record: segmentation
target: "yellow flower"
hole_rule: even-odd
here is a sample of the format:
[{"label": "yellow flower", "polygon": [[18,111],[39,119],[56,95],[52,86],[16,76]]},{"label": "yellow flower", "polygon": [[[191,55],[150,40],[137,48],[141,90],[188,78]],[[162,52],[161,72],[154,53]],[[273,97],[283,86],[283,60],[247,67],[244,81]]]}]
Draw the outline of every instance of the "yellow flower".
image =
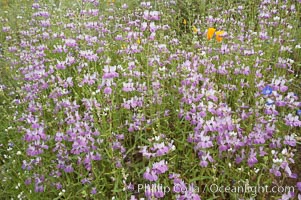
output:
[{"label": "yellow flower", "polygon": [[186,19],[183,19],[183,24],[186,25],[187,23]]},{"label": "yellow flower", "polygon": [[115,3],[115,0],[107,0],[107,4],[110,5]]},{"label": "yellow flower", "polygon": [[213,37],[216,30],[217,29],[211,28],[210,27],[207,31],[207,39],[210,40],[211,40],[212,36]]},{"label": "yellow flower", "polygon": [[194,25],[192,28],[194,33],[197,33],[198,31],[198,30]]},{"label": "yellow flower", "polygon": [[136,42],[139,46],[141,43],[141,41],[139,37],[136,41]]},{"label": "yellow flower", "polygon": [[223,38],[222,35],[224,32],[225,31],[216,31],[215,33],[216,37],[216,40],[219,42],[221,42]]}]

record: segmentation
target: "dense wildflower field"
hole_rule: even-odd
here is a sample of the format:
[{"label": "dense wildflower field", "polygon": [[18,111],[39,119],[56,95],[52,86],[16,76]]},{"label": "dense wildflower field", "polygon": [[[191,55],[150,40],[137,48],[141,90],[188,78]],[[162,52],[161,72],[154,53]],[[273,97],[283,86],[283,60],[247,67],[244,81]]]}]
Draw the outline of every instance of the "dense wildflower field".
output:
[{"label": "dense wildflower field", "polygon": [[283,199],[301,199],[301,78],[301,0],[256,0],[252,1],[222,0],[171,0],[143,1],[85,0],[63,1],[54,0],[36,1],[23,0],[17,1],[0,1],[0,199],[113,199],[117,200],[160,199],[196,200],[201,199]]}]

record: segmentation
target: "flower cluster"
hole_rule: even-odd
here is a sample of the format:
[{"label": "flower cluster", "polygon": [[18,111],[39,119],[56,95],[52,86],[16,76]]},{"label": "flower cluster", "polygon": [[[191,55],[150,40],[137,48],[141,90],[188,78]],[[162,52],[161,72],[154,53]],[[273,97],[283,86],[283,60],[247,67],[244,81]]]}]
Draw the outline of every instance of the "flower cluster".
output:
[{"label": "flower cluster", "polygon": [[[214,194],[201,192],[196,189],[209,184],[230,185],[232,181],[241,179],[260,184],[283,184],[283,180],[293,179],[300,193],[276,194],[283,199],[294,198],[301,195],[296,151],[301,124],[301,104],[296,86],[300,80],[294,73],[301,60],[293,56],[299,52],[300,43],[293,34],[298,25],[296,18],[300,4],[294,1],[263,0],[251,10],[251,4],[234,1],[229,5],[216,6],[217,2],[210,2],[206,12],[193,20],[176,16],[179,2],[172,1],[142,2],[136,6],[110,1],[104,4],[97,0],[83,0],[78,4],[52,9],[49,4],[36,1],[30,8],[31,20],[23,21],[17,34],[6,20],[1,19],[0,50],[0,61],[8,65],[15,82],[12,94],[19,94],[12,101],[14,128],[22,137],[8,144],[8,149],[18,149],[19,159],[20,176],[26,187],[32,187],[33,195],[28,191],[28,198],[38,198],[38,193],[49,192],[50,198],[65,198],[102,199],[115,196],[154,199],[166,198],[193,199],[221,198]],[[144,182],[156,184],[170,184],[175,189],[168,193],[147,190],[137,195],[133,187]],[[192,26],[179,35],[177,31],[179,23]],[[2,84],[0,79],[0,95],[10,87]],[[248,193],[242,198],[252,198]],[[222,196],[231,200],[234,196]],[[18,137],[10,135],[6,138]]]}]

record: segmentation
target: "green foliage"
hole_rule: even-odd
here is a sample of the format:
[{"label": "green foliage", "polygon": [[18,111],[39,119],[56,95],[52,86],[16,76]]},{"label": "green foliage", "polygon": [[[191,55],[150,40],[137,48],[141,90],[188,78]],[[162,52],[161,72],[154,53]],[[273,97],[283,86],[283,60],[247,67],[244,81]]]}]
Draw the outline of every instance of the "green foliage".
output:
[{"label": "green foliage", "polygon": [[[112,150],[108,144],[103,144],[103,162],[93,164],[92,169],[94,176],[93,186],[82,185],[80,180],[89,175],[82,166],[76,166],[75,174],[64,174],[62,183],[64,190],[59,193],[52,188],[46,188],[47,192],[42,194],[34,192],[34,187],[24,184],[28,174],[22,170],[22,162],[27,156],[25,151],[26,147],[22,140],[22,135],[18,134],[18,129],[21,125],[12,117],[17,113],[21,115],[25,108],[21,106],[17,107],[11,102],[19,99],[20,87],[21,83],[16,70],[12,68],[6,57],[14,58],[13,54],[3,50],[20,42],[19,31],[26,27],[32,14],[31,5],[32,1],[8,1],[2,0],[0,5],[0,33],[0,85],[6,86],[0,90],[0,167],[0,199],[16,198],[20,193],[28,199],[108,199],[114,195],[118,199],[129,199],[130,195],[122,191],[125,183],[121,182],[126,174],[132,182],[147,183],[142,178],[145,167],[156,161],[143,158],[137,147],[150,143],[149,138],[160,133],[164,133],[175,142],[176,149],[168,158],[171,168],[185,177],[185,182],[197,184],[211,199],[227,199],[250,198],[247,194],[210,194],[209,190],[205,188],[204,181],[207,185],[214,184],[222,185],[237,184],[241,180],[256,185],[270,185],[274,182],[284,183],[284,180],[277,180],[269,175],[268,168],[273,155],[269,154],[261,159],[257,167],[258,171],[244,163],[242,167],[228,165],[232,162],[229,158],[217,160],[217,165],[213,168],[200,168],[198,156],[193,149],[193,146],[186,141],[192,129],[191,125],[183,119],[178,120],[177,111],[171,110],[169,116],[162,116],[165,110],[179,108],[180,104],[176,99],[178,93],[171,89],[180,86],[180,81],[171,79],[164,80],[165,89],[159,92],[163,98],[162,105],[144,108],[141,112],[150,118],[157,120],[145,129],[131,135],[126,135],[124,142],[127,150],[125,159]],[[170,22],[172,29],[176,32],[161,32],[158,37],[162,43],[166,42],[165,35],[178,36],[182,45],[178,50],[186,50],[204,58],[216,56],[222,44],[207,40],[203,33],[210,27],[204,27],[203,22],[210,16],[225,19],[240,19],[240,15],[222,12],[238,5],[245,7],[246,13],[246,30],[257,32],[261,29],[258,17],[258,8],[259,0],[249,1],[229,0],[225,1],[193,0],[183,0],[173,7],[175,15],[165,16],[160,20],[164,22]],[[212,60],[213,66],[219,66],[228,61],[236,61],[233,65],[237,67],[241,63],[250,66],[250,75],[246,78],[243,74],[236,75],[233,67],[229,69],[229,76],[215,74],[216,84],[212,87],[218,91],[226,84],[235,85],[239,89],[235,91],[227,91],[225,98],[228,105],[234,111],[239,109],[240,102],[246,102],[251,106],[263,112],[256,104],[259,98],[255,95],[257,91],[256,80],[256,69],[252,67],[256,59],[255,55],[243,56],[239,52],[231,54],[219,55],[218,59]],[[275,76],[283,75],[294,80],[289,86],[295,92],[300,95],[301,57],[301,49],[295,50],[291,53],[285,52],[279,52],[279,44],[275,44],[269,39],[264,47],[257,37],[251,37],[252,42],[257,49],[265,48],[264,62],[260,63],[266,68],[271,67],[271,71],[262,72],[263,79],[270,80]],[[100,139],[107,141],[113,141],[112,132],[120,133],[128,131],[122,124],[128,117],[133,117],[130,111],[115,111],[109,108],[107,113],[93,113],[98,124],[96,126],[104,132]],[[80,3],[69,1],[50,0],[45,1],[51,8],[54,15],[62,15],[59,22],[63,24],[68,24],[71,20],[63,16],[64,12],[73,7],[81,7]],[[55,134],[53,130],[61,125],[55,118],[63,118],[65,113],[59,112],[55,117],[50,111],[55,105],[54,101],[52,105],[45,105],[43,117],[48,127],[49,136]],[[125,45],[115,41],[111,38],[107,38],[109,45],[105,55],[111,58],[112,65],[125,64],[121,58],[112,54]],[[301,5],[297,4],[298,16],[287,16],[292,24],[299,28],[291,31],[291,37],[294,41],[293,46],[301,43],[301,29],[297,18],[301,18]],[[103,99],[100,93],[94,95],[101,105],[106,105],[110,108],[123,102],[123,98],[130,98],[128,94],[113,94],[112,99]],[[148,54],[136,56],[137,66],[148,66],[142,69],[147,73],[143,80],[150,88],[152,78],[150,73],[152,69],[147,64]],[[74,86],[72,92],[73,100],[80,102],[81,98],[89,97],[96,88]],[[293,68],[296,74],[289,74],[286,70],[274,67],[280,57],[290,58],[294,60]],[[49,174],[51,169],[55,168],[54,164],[50,162],[56,155],[50,152],[43,157],[48,168],[41,167],[39,173],[44,174]],[[225,24],[221,22],[214,22],[211,26],[226,31],[236,36],[241,30],[234,30],[234,24]],[[256,116],[252,116],[240,126],[249,134],[256,123]],[[138,1],[130,1],[128,11],[120,11],[121,16],[131,15],[131,9],[139,12]],[[4,26],[11,26],[14,40],[6,43],[6,34],[1,31]],[[65,79],[77,73],[76,69],[68,69],[55,75]],[[279,36],[285,27],[269,27],[269,34],[275,37]],[[203,54],[195,48],[196,43],[217,50]],[[88,66],[89,70],[96,71],[101,75],[103,63],[95,63]],[[131,161],[131,165],[126,163],[124,168],[116,168],[111,161],[118,158],[125,163]],[[232,40],[224,40],[225,44],[235,43],[243,46],[243,41],[233,36]],[[170,72],[176,72],[179,63],[171,63],[166,66]],[[104,14],[110,5],[103,1],[99,8]],[[41,102],[47,102],[49,93],[48,89],[43,96],[39,97]],[[91,187],[97,187],[100,192],[94,196],[90,194]],[[65,31],[60,26],[53,26],[53,32]],[[200,34],[194,34],[192,30],[193,25],[200,29]],[[150,103],[153,90],[144,98]],[[289,134],[289,130],[285,130],[284,126],[278,128],[284,132],[278,134]],[[247,88],[240,86],[242,82],[249,83],[251,87]],[[213,149],[211,153],[218,158],[218,149]],[[78,76],[74,81],[76,86],[83,77]],[[258,194],[257,198],[277,198]],[[163,177],[164,184],[170,184],[167,177]],[[203,67],[199,66],[200,73],[205,73]],[[106,22],[114,28],[115,22]],[[285,109],[278,109],[281,114],[285,113]],[[121,6],[123,2],[116,2],[116,6]],[[75,33],[66,31],[67,36]],[[172,91],[167,96],[164,91]],[[167,9],[156,4],[157,8]],[[171,51],[177,51],[170,45]],[[286,13],[279,13],[283,18]],[[116,87],[121,90],[122,84]],[[151,47],[143,44],[146,49]],[[49,57],[54,60],[59,58]]]}]

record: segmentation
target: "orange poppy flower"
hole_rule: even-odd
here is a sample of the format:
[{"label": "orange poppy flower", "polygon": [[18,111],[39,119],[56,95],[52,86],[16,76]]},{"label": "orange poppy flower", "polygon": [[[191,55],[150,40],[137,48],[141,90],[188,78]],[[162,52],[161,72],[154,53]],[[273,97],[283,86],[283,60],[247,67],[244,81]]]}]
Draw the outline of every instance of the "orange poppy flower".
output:
[{"label": "orange poppy flower", "polygon": [[207,31],[207,39],[210,40],[211,40],[212,36],[213,37],[216,30],[217,29],[211,28],[210,27]]},{"label": "orange poppy flower", "polygon": [[215,33],[216,37],[216,40],[219,42],[221,42],[223,38],[222,35],[224,32],[225,31],[216,31]]}]

